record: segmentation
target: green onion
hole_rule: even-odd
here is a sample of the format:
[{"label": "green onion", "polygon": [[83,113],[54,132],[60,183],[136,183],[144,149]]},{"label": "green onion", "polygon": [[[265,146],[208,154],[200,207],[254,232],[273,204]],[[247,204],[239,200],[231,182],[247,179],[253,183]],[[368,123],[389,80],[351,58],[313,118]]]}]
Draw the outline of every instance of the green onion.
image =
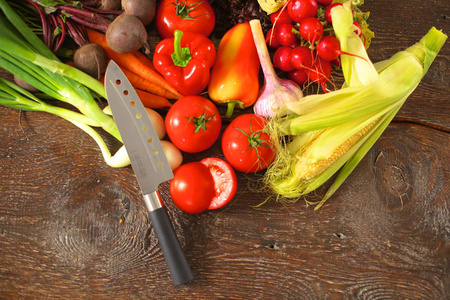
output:
[{"label": "green onion", "polygon": [[332,9],[333,26],[337,37],[341,42],[341,50],[358,56],[341,55],[342,67],[345,80],[344,86],[339,90],[320,95],[309,95],[297,101],[289,102],[280,110],[280,116],[272,119],[269,129],[275,141],[281,141],[276,145],[278,152],[277,159],[268,169],[265,175],[265,181],[268,187],[277,194],[282,201],[293,202],[320,187],[336,173],[341,170],[321,201],[307,201],[308,204],[317,204],[316,209],[331,197],[377,140],[394,117],[408,97],[418,85],[447,39],[445,34],[433,27],[419,42],[405,50],[398,53],[388,60],[372,64],[361,40],[354,32],[350,2],[345,2],[343,6],[337,6]]},{"label": "green onion", "polygon": [[63,118],[76,125],[90,135],[98,144],[107,163],[114,167],[118,167],[129,164],[128,156],[123,157],[123,151],[118,152],[116,157],[111,157],[111,154],[102,138],[92,127],[100,127],[120,141],[121,139],[118,129],[112,117],[104,113],[95,100],[99,97],[106,98],[104,84],[79,70],[61,62],[49,48],[42,42],[8,3],[4,0],[0,0],[0,66],[38,89],[45,94],[45,98],[52,98],[73,105],[79,112],[75,112],[47,104],[32,94],[3,79],[0,84],[0,105],[22,110],[42,111],[54,114]]}]

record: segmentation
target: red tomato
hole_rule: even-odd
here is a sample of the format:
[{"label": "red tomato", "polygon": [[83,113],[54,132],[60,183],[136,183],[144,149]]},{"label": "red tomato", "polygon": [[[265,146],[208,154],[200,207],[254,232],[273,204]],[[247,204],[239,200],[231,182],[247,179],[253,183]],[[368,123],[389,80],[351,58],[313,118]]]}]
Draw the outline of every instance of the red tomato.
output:
[{"label": "red tomato", "polygon": [[208,209],[217,209],[222,207],[231,201],[231,199],[235,196],[237,189],[237,178],[235,172],[231,166],[225,161],[219,158],[210,157],[202,160],[200,162],[208,167],[214,179],[215,190],[215,194],[211,203]]},{"label": "red tomato", "polygon": [[169,38],[173,38],[175,30],[187,31],[201,34],[207,37],[211,34],[215,26],[215,14],[209,1],[203,0],[182,0],[178,1],[170,0],[162,0],[158,5],[156,12],[155,19],[156,28],[158,33],[162,39]]},{"label": "red tomato", "polygon": [[217,108],[213,102],[201,96],[186,96],[176,101],[167,113],[165,120],[165,125],[167,134],[174,145],[182,151],[190,153],[202,152],[212,146],[219,136],[222,122]]},{"label": "red tomato", "polygon": [[225,156],[226,160],[230,163],[232,167],[239,171],[248,173],[260,171],[265,169],[272,163],[275,158],[275,154],[273,145],[268,134],[261,132],[267,123],[266,119],[260,116],[253,114],[245,114],[237,117],[231,122],[223,133],[222,142],[222,150]]},{"label": "red tomato", "polygon": [[214,185],[214,180],[208,167],[199,162],[191,162],[180,166],[174,171],[174,177],[170,183],[170,194],[175,205],[182,211],[192,214],[202,212],[210,206],[215,194]]}]

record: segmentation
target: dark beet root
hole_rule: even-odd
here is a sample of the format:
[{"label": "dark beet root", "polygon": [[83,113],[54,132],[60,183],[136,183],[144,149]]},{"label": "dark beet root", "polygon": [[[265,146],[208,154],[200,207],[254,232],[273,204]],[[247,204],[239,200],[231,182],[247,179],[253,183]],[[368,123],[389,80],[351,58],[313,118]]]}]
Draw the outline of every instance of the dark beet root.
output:
[{"label": "dark beet root", "polygon": [[92,44],[87,44],[75,51],[74,58],[74,64],[76,68],[84,72],[97,79],[99,79],[105,72],[107,66],[108,58],[105,50],[101,46],[97,44],[91,43]]},{"label": "dark beet root", "polygon": [[156,0],[121,0],[122,9],[128,14],[133,15],[140,19],[144,26],[146,26],[152,22],[155,16],[156,10]]},{"label": "dark beet root", "polygon": [[145,52],[147,55],[150,54],[150,48],[147,41],[148,36],[145,27],[141,21],[136,17],[132,15],[128,14],[122,14],[115,19],[109,26],[106,32],[106,40],[110,48],[119,53],[128,53],[136,51],[143,47],[145,48]]},{"label": "dark beet root", "polygon": [[121,8],[121,0],[102,0],[100,5],[100,9],[105,10],[117,10]]}]

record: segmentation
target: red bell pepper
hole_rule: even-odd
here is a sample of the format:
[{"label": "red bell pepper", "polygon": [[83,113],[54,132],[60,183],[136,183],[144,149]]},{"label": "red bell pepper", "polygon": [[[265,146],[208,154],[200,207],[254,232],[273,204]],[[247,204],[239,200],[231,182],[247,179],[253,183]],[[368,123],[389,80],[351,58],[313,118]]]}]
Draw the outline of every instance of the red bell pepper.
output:
[{"label": "red bell pepper", "polygon": [[156,70],[164,76],[166,80],[184,96],[200,94],[207,87],[210,77],[210,70],[216,59],[216,50],[213,42],[203,35],[190,32],[183,32],[177,29],[174,33],[174,38],[163,39],[157,46],[154,53],[153,62]]},{"label": "red bell pepper", "polygon": [[250,106],[257,100],[259,93],[259,77],[260,63],[249,21],[234,26],[225,34],[221,40],[217,50],[217,58],[211,72],[211,77],[208,89],[209,95],[212,100],[217,103],[223,103],[228,105],[226,117],[231,117],[235,106],[239,108],[246,108]]}]

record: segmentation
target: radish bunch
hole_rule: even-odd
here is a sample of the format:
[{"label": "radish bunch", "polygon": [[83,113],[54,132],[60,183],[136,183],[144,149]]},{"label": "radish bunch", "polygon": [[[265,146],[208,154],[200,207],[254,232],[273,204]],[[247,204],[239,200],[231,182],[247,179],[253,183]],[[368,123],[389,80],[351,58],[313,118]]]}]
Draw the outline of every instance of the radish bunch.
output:
[{"label": "radish bunch", "polygon": [[[273,57],[273,65],[281,71],[287,73],[287,77],[302,86],[309,82],[314,82],[322,86],[323,90],[326,91],[326,84],[330,79],[332,68],[340,68],[340,54],[353,55],[341,51],[339,41],[334,35],[331,17],[331,9],[342,3],[332,3],[332,0],[291,0],[278,11],[270,15],[273,26],[266,34],[266,44],[271,48],[275,50]],[[362,34],[359,24],[355,21],[354,24],[359,28],[358,35]]]}]

